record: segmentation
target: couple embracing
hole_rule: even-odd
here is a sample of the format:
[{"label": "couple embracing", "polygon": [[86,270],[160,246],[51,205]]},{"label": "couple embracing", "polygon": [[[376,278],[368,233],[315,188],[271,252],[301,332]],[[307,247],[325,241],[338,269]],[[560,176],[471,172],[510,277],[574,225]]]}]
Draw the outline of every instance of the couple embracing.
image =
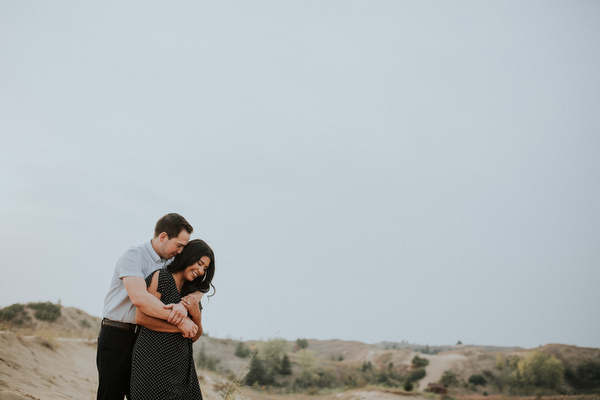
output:
[{"label": "couple embracing", "polygon": [[202,398],[193,359],[192,345],[202,334],[200,298],[211,289],[215,268],[214,253],[204,241],[197,239],[189,241],[194,228],[179,214],[172,213],[164,216],[157,222],[152,240],[141,245],[132,247],[123,254],[117,262],[108,293],[105,299],[102,324],[98,339],[97,364],[99,375],[98,400],[122,400],[125,396],[131,400],[158,399],[175,399],[198,400]]}]

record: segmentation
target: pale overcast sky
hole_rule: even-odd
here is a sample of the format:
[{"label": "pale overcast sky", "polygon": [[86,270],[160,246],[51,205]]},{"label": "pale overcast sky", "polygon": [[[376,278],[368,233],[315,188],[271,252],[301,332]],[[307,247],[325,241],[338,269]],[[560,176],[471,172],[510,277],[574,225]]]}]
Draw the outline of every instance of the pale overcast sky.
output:
[{"label": "pale overcast sky", "polygon": [[204,329],[212,336],[249,340],[277,337],[356,340],[361,342],[398,341],[435,345],[462,343],[531,347],[553,342],[600,348],[600,1],[337,1],[93,2],[4,0],[0,4],[0,249],[3,253],[0,306],[33,301],[60,301],[99,317],[116,260],[128,247],[150,240],[156,220],[169,211],[182,213],[196,229],[192,237],[205,239],[216,251],[216,295],[204,303]]}]

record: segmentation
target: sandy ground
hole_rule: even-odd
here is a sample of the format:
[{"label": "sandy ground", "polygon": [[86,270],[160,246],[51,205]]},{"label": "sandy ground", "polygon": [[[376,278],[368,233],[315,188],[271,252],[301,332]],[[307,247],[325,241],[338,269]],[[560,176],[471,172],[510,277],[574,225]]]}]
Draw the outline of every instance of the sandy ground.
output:
[{"label": "sandy ground", "polygon": [[0,400],[35,399],[94,399],[97,382],[95,362],[96,345],[94,341],[82,339],[53,339],[49,341],[35,336],[29,336],[21,337],[11,332],[1,331],[0,336]]},{"label": "sandy ground", "polygon": [[[60,338],[47,340],[36,336],[19,336],[12,332],[0,331],[0,400],[46,400],[61,399],[94,400],[96,396],[97,383],[96,354],[96,340],[68,338]],[[200,378],[202,391],[206,400],[219,399],[223,398],[214,389],[225,382],[221,377],[207,375]]]},{"label": "sandy ground", "polygon": [[429,360],[429,364],[426,368],[426,376],[419,382],[419,390],[424,390],[430,382],[431,383],[438,382],[442,376],[444,371],[452,369],[457,364],[467,360],[466,356],[459,354],[446,354],[434,355],[420,354],[420,358],[425,358]]},{"label": "sandy ground", "polygon": [[[418,394],[391,390],[387,391],[377,390],[364,390],[358,389],[341,393],[326,395],[313,396],[300,394],[290,395],[286,395],[285,399],[304,400],[426,400],[426,398]],[[281,399],[282,396],[253,392],[249,390],[242,391],[242,398],[238,398],[238,400],[274,400]]]}]

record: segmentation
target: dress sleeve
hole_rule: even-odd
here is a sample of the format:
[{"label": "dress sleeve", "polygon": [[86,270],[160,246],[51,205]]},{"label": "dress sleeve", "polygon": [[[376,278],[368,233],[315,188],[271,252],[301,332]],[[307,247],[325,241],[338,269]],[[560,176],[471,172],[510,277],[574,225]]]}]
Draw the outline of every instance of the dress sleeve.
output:
[{"label": "dress sleeve", "polygon": [[[148,287],[150,286],[152,280],[155,273],[159,271],[158,270],[151,273],[145,280],[147,288]],[[159,275],[159,279],[160,281],[160,277]]]},{"label": "dress sleeve", "polygon": [[161,294],[161,300],[164,304],[175,303],[180,301],[175,284],[171,276],[171,273],[165,268],[156,271],[155,273],[158,273],[158,279],[157,292]]}]

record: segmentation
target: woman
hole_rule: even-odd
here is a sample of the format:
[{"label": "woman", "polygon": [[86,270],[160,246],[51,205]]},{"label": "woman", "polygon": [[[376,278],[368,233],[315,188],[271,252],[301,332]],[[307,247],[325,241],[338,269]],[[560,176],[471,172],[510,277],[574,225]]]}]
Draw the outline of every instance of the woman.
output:
[{"label": "woman", "polygon": [[[133,351],[131,390],[132,400],[155,399],[180,399],[193,400],[202,398],[193,359],[193,343],[202,335],[201,318],[201,304],[188,304],[184,303],[190,318],[198,327],[198,332],[193,339],[183,337],[182,333],[158,332],[142,326]],[[205,294],[210,289],[215,270],[214,253],[204,241],[196,239],[189,242],[166,269],[157,270],[146,279],[148,290],[165,304],[181,302],[181,298],[192,292],[199,291]],[[136,324],[145,325],[151,318],[138,310],[136,314]]]}]

